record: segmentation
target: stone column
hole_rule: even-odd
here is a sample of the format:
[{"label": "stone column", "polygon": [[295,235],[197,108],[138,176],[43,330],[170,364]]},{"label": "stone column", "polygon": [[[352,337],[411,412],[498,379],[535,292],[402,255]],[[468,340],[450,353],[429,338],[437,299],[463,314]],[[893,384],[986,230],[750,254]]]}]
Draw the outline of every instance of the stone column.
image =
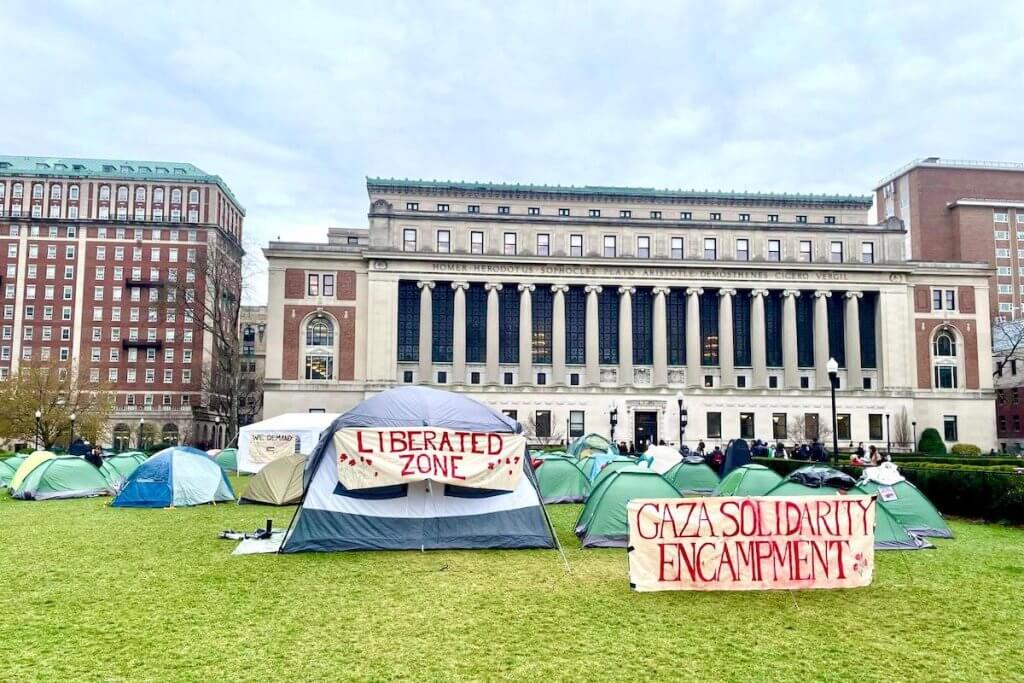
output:
[{"label": "stone column", "polygon": [[599,338],[599,306],[598,295],[602,292],[602,287],[598,285],[589,285],[584,288],[587,295],[586,306],[585,343],[586,383],[591,386],[598,386],[600,381],[599,357],[600,353]]},{"label": "stone column", "polygon": [[631,296],[635,291],[634,287],[623,286],[617,289],[620,295],[619,324],[619,384],[625,386],[632,386],[634,382],[633,371],[632,316]]},{"label": "stone column", "polygon": [[565,292],[569,289],[568,285],[560,284],[550,287],[553,293],[552,322],[552,365],[553,385],[566,385],[566,325]]},{"label": "stone column", "polygon": [[435,283],[430,281],[420,281],[416,284],[420,289],[420,312],[418,364],[418,383],[434,383],[432,357],[432,293]]},{"label": "stone column", "polygon": [[861,360],[860,328],[859,321],[859,299],[863,296],[862,292],[848,291],[845,295],[846,299],[845,306],[845,343],[847,374],[847,385],[848,389],[858,390],[863,388]]},{"label": "stone column", "polygon": [[669,292],[669,287],[654,287],[652,334],[653,340],[653,385],[659,387],[668,385],[668,345],[666,298]]},{"label": "stone column", "polygon": [[532,355],[532,297],[531,293],[536,287],[532,284],[519,284],[518,288],[520,292],[519,354],[519,384],[536,384],[533,376]]},{"label": "stone column", "polygon": [[736,293],[736,289],[722,288],[719,292],[719,359],[721,386],[730,388],[735,386],[735,363],[733,329],[733,311],[732,298]]},{"label": "stone column", "polygon": [[768,290],[762,289],[753,289],[751,293],[751,341],[752,386],[757,389],[765,389],[767,385],[766,332],[765,309],[765,298],[768,294]]},{"label": "stone column", "polygon": [[486,283],[484,288],[488,291],[487,308],[486,359],[486,383],[491,384],[499,384],[500,317],[499,291],[504,287],[501,283]]},{"label": "stone column", "polygon": [[814,345],[815,387],[820,389],[829,387],[829,379],[827,371],[827,363],[829,359],[829,348],[827,310],[827,300],[831,295],[831,291],[819,290],[814,292],[815,299],[814,316]]},{"label": "stone column", "polygon": [[800,290],[783,290],[782,341],[784,376],[784,386],[788,389],[794,389],[799,387],[799,377],[797,339],[796,297],[800,296]]},{"label": "stone column", "polygon": [[700,297],[703,293],[703,288],[690,288],[686,289],[687,299],[686,340],[687,384],[690,387],[699,387],[703,384],[700,377],[701,365],[701,352],[700,307]]},{"label": "stone column", "polygon": [[466,291],[470,285],[466,282],[453,282],[451,285],[454,291],[453,310],[453,384],[461,385],[466,383],[466,304],[465,299]]}]

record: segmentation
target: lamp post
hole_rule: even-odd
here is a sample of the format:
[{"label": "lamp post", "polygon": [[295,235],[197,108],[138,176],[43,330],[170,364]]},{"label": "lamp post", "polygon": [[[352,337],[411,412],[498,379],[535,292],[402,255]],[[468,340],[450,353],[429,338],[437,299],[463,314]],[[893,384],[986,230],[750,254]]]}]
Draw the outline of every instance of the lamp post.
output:
[{"label": "lamp post", "polygon": [[838,372],[839,366],[837,362],[834,358],[829,358],[826,367],[830,382],[833,432],[833,460],[834,466],[838,467],[839,463],[838,444],[838,440],[836,394],[836,386],[838,382]]},{"label": "lamp post", "polygon": [[220,419],[219,415],[214,417],[215,426],[213,448],[219,448],[220,439],[220,435],[219,428]]},{"label": "lamp post", "polygon": [[886,431],[886,435],[887,447],[886,452],[887,456],[891,458],[891,440],[890,429],[889,424],[890,416],[887,412],[885,415]]},{"label": "lamp post", "polygon": [[614,444],[615,429],[617,425],[618,419],[618,413],[617,408],[614,402],[610,406],[610,411],[609,415],[610,419],[610,439]]},{"label": "lamp post", "polygon": [[916,433],[916,420],[912,421],[913,437],[913,441],[912,452],[916,452],[917,448],[917,442],[918,444]]},{"label": "lamp post", "polygon": [[71,446],[74,442],[75,437],[75,433],[76,413],[72,412],[70,415],[70,429],[69,452]]},{"label": "lamp post", "polygon": [[144,419],[140,418],[138,422],[138,448],[140,451],[144,449],[143,434],[144,423]]},{"label": "lamp post", "polygon": [[684,409],[684,400],[683,393],[677,390],[676,397],[678,408],[679,423],[678,427],[679,433],[679,449],[681,450],[684,444],[685,431],[687,424],[687,414]]},{"label": "lamp post", "polygon": [[35,447],[38,451],[40,447],[41,427],[41,420],[42,414],[41,410],[37,409],[34,414],[35,418]]}]

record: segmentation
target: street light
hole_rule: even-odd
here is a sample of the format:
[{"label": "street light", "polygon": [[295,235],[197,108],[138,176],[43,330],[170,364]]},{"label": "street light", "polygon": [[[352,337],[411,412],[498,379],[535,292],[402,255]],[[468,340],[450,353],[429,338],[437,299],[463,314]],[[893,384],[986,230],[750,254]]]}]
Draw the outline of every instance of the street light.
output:
[{"label": "street light", "polygon": [[213,447],[218,449],[220,440],[219,425],[220,419],[219,415],[214,417],[215,426]]},{"label": "street light", "polygon": [[916,452],[917,448],[916,424],[916,420],[912,421],[913,437],[913,450],[910,452]]},{"label": "street light", "polygon": [[684,411],[684,396],[681,391],[677,391],[676,398],[678,407],[679,423],[679,449],[682,449],[684,442],[685,429],[687,425],[687,415]]},{"label": "street light", "polygon": [[836,398],[836,387],[838,383],[838,375],[839,365],[834,358],[829,358],[826,365],[827,371],[830,381],[833,433],[833,458],[834,466],[838,467],[839,463],[838,444],[838,434]]},{"label": "street light", "polygon": [[38,451],[40,447],[41,427],[41,422],[42,412],[38,408],[35,412],[35,447]]},{"label": "street light", "polygon": [[616,405],[613,401],[610,405],[610,440],[614,443],[615,430],[618,420],[618,413]]},{"label": "street light", "polygon": [[889,423],[890,416],[887,412],[885,415],[886,429],[886,433],[887,447],[886,452],[887,456],[891,458],[891,443]]},{"label": "street light", "polygon": [[76,413],[72,412],[70,416],[70,428],[69,452],[72,443],[74,443],[75,433]]},{"label": "street light", "polygon": [[138,422],[138,448],[140,451],[144,449],[143,435],[144,419],[140,418]]}]

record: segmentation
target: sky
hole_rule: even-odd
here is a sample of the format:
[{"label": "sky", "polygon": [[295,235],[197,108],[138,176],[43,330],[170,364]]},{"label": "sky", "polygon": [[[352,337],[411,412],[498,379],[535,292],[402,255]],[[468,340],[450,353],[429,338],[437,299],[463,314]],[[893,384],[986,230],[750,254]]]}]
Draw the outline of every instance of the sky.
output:
[{"label": "sky", "polygon": [[247,211],[244,231],[254,275],[247,297],[254,303],[266,298],[259,249],[272,239],[325,241],[328,226],[366,227],[366,176],[761,191],[869,193],[881,177],[919,157],[1024,161],[1022,92],[1024,3],[900,2],[516,2],[295,2],[38,1],[4,3],[0,42],[7,100],[0,118],[0,154],[90,157],[190,162],[225,179]]}]

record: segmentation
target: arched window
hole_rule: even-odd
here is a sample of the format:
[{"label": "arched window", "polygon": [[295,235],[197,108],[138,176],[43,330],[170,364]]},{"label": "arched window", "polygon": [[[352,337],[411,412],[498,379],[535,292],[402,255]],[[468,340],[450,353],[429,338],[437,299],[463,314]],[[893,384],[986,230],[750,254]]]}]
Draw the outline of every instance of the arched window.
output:
[{"label": "arched window", "polygon": [[51,185],[51,199],[61,199],[62,190],[60,185]]},{"label": "arched window", "polygon": [[177,425],[172,423],[166,423],[162,429],[162,439],[163,443],[171,445],[176,445],[180,442],[179,437],[179,431]]},{"label": "arched window", "polygon": [[941,329],[933,339],[933,361],[934,389],[958,389],[959,377],[959,367],[956,336],[950,329]]},{"label": "arched window", "polygon": [[23,198],[23,187],[22,183],[15,183],[12,187],[12,196],[15,198]]},{"label": "arched window", "polygon": [[161,203],[164,201],[164,192],[163,188],[155,188],[153,194],[154,202]]},{"label": "arched window", "polygon": [[199,202],[199,193],[197,189],[193,189],[189,191],[189,203],[195,204]]},{"label": "arched window", "polygon": [[334,355],[334,330],[332,322],[328,318],[319,317],[313,319],[307,324],[306,333],[305,368],[305,379],[310,380],[326,380],[333,379]]},{"label": "arched window", "polygon": [[108,201],[110,198],[110,185],[102,185],[99,189],[99,199],[102,201]]},{"label": "arched window", "polygon": [[70,185],[69,188],[69,200],[78,200],[79,198],[80,189],[78,185]]},{"label": "arched window", "polygon": [[333,346],[333,327],[329,320],[322,318],[316,318],[308,324],[306,332],[306,342],[307,346]]},{"label": "arched window", "polygon": [[118,423],[113,430],[113,445],[115,451],[121,451],[129,449],[131,444],[131,432],[129,426],[123,423]]},{"label": "arched window", "polygon": [[117,201],[127,201],[128,197],[128,186],[119,186],[117,193]]},{"label": "arched window", "polygon": [[181,202],[182,194],[180,188],[174,188],[171,192],[171,202],[177,204]]},{"label": "arched window", "polygon": [[934,355],[937,357],[954,357],[957,355],[956,346],[956,342],[952,334],[947,331],[942,331],[935,337],[934,344]]},{"label": "arched window", "polygon": [[146,196],[146,189],[140,186],[136,188],[135,197],[136,201],[144,201]]}]

